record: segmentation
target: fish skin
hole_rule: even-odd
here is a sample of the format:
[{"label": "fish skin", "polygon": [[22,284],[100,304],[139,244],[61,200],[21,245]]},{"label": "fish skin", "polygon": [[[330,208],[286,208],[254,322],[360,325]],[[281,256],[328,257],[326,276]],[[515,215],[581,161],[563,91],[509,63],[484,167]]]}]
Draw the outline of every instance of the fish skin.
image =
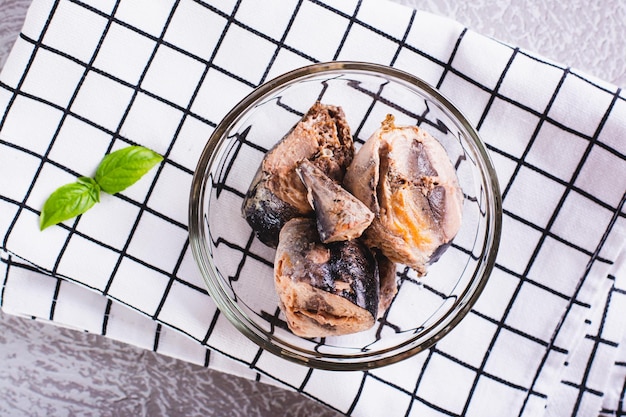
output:
[{"label": "fish skin", "polygon": [[368,206],[376,216],[364,234],[366,243],[372,247],[380,249],[391,261],[409,266],[420,275],[425,275],[429,264],[437,260],[449,245],[461,226],[463,197],[454,168],[441,144],[427,132],[416,126],[395,126],[393,115],[388,115],[381,125],[357,152],[344,177],[344,187]]},{"label": "fish skin", "polygon": [[241,209],[242,215],[246,220],[253,230],[257,238],[266,245],[273,248],[277,248],[279,234],[282,227],[288,220],[294,217],[304,215],[299,210],[280,199],[267,187],[264,179],[252,182],[252,185],[248,191]]},{"label": "fish skin", "polygon": [[377,263],[371,251],[359,240],[336,242],[324,244],[319,241],[314,220],[306,218],[293,218],[286,223],[280,233],[280,239],[276,253],[274,273],[275,286],[280,299],[280,306],[293,333],[302,337],[322,337],[352,333],[362,331],[372,327],[378,314],[379,296],[380,288]]},{"label": "fish skin", "polygon": [[327,243],[354,239],[359,237],[372,222],[374,215],[365,204],[327,176],[310,161],[304,160],[298,164],[297,172],[307,190],[307,198],[315,213],[317,228],[321,241]]},{"label": "fish skin", "polygon": [[307,199],[307,192],[296,171],[297,164],[305,159],[310,161],[336,182],[340,183],[343,179],[344,174],[354,155],[354,143],[343,111],[340,106],[325,105],[317,101],[301,119],[265,156],[258,171],[250,185],[242,204],[242,215],[253,229],[259,240],[271,247],[276,247],[278,240],[278,233],[286,221],[296,216],[313,216],[313,211]]},{"label": "fish skin", "polygon": [[383,316],[390,306],[398,291],[398,281],[396,271],[396,264],[383,255],[381,251],[377,250],[374,250],[374,255],[376,259],[379,271],[379,285],[380,289],[379,294],[378,319]]}]

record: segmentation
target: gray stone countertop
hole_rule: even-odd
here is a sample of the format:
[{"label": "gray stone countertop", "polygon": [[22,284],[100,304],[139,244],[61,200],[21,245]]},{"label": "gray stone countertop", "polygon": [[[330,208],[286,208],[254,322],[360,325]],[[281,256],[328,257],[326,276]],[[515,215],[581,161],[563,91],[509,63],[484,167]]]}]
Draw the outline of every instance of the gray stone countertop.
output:
[{"label": "gray stone countertop", "polygon": [[[244,416],[249,417],[287,415],[331,417],[338,415],[321,405],[292,392],[227,375],[127,345],[97,335],[82,333],[0,313],[0,416],[44,416],[171,415]],[[553,0],[480,0],[473,2],[459,2],[455,0],[394,0],[400,3],[455,19],[478,32],[543,55],[579,69],[620,86],[626,85],[626,0],[604,0],[593,2],[574,0],[565,2]],[[0,69],[4,64],[21,27],[31,0],[0,0]]]}]

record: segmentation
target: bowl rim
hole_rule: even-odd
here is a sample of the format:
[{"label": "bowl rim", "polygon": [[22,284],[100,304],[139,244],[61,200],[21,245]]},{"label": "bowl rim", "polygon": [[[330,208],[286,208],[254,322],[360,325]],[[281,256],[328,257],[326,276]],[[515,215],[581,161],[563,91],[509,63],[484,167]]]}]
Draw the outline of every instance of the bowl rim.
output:
[{"label": "bowl rim", "polygon": [[[189,239],[192,253],[210,295],[217,307],[240,332],[263,349],[285,359],[313,368],[350,371],[371,369],[397,362],[430,348],[447,334],[466,316],[481,294],[494,267],[500,241],[502,225],[502,199],[495,169],[485,145],[477,131],[460,110],[438,90],[417,76],[396,68],[374,63],[354,61],[332,61],[308,65],[284,73],[260,85],[236,104],[218,124],[208,140],[199,158],[192,180],[188,211],[189,219]],[[428,339],[408,349],[400,351],[389,357],[379,357],[390,351],[415,343],[418,335],[392,348],[381,349],[373,354],[365,353],[348,357],[340,355],[303,354],[304,350],[282,340],[277,341],[247,316],[237,305],[233,304],[219,283],[218,273],[208,249],[203,224],[205,208],[204,201],[208,175],[211,167],[218,158],[216,151],[226,138],[224,134],[243,117],[244,111],[277,89],[288,86],[307,77],[342,72],[384,75],[411,87],[421,90],[436,100],[437,104],[451,114],[467,133],[468,138],[478,156],[477,161],[485,188],[485,214],[487,235],[481,251],[487,256],[479,262],[468,285],[458,297],[448,314],[438,319],[430,328],[436,330]]]}]

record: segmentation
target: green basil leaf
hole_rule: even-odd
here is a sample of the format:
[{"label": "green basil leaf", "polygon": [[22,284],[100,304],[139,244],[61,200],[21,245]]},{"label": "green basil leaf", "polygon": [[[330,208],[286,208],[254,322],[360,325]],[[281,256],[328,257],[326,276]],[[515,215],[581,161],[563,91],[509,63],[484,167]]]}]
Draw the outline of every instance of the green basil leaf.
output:
[{"label": "green basil leaf", "polygon": [[95,179],[102,190],[110,194],[114,194],[122,191],[136,182],[153,167],[164,159],[162,156],[149,149],[139,146],[130,146],[111,153],[104,157],[97,169]]},{"label": "green basil leaf", "polygon": [[79,177],[77,181],[60,187],[51,194],[44,204],[40,216],[40,230],[77,216],[87,211],[96,203],[100,201],[100,187],[93,179],[86,177]]}]

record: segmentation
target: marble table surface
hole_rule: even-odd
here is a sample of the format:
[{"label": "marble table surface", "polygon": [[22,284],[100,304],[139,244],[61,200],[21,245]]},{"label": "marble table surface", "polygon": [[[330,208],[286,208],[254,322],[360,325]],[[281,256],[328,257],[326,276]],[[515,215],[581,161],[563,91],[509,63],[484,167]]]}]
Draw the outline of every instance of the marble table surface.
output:
[{"label": "marble table surface", "polygon": [[[96,335],[78,332],[8,315],[0,312],[0,416],[46,416],[171,415],[244,416],[250,417],[283,415],[332,417],[338,414],[295,393],[217,372],[127,345]],[[474,2],[459,2],[455,0],[394,0],[400,3],[455,19],[476,31],[508,43],[534,51],[626,88],[626,0],[582,1],[533,0],[522,2],[511,0],[478,0]],[[0,67],[1,69],[21,28],[30,0],[0,0]]]}]

